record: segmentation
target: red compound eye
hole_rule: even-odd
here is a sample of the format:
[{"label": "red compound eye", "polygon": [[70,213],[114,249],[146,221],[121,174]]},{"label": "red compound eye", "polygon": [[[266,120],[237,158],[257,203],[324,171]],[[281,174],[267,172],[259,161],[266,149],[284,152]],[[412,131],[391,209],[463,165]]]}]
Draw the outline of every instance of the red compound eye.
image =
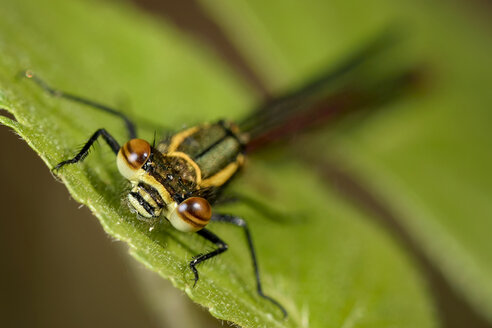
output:
[{"label": "red compound eye", "polygon": [[146,163],[149,158],[151,154],[151,148],[150,144],[146,141],[141,139],[132,139],[124,144],[123,147],[121,147],[117,156],[117,166],[121,174],[125,177],[130,180],[135,178],[137,174],[139,169]]},{"label": "red compound eye", "polygon": [[150,155],[151,151],[150,145],[147,141],[140,139],[132,139],[124,144],[121,150],[123,156],[129,166],[134,169],[138,169],[142,167],[145,163]]},{"label": "red compound eye", "polygon": [[190,197],[181,203],[178,207],[178,212],[183,219],[192,221],[198,224],[206,225],[209,221],[211,217],[212,213],[211,207],[209,203],[206,199],[198,197]]},{"label": "red compound eye", "polygon": [[190,197],[179,204],[179,205],[169,218],[170,221],[175,228],[181,231],[191,232],[200,230],[208,224],[212,215],[212,210],[210,204],[206,199],[198,197]]}]

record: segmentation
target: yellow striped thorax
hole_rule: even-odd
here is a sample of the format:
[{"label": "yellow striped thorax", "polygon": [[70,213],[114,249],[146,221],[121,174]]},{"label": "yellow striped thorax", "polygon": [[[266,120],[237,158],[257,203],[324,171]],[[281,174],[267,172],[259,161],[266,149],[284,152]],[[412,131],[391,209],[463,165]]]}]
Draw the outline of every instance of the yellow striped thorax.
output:
[{"label": "yellow striped thorax", "polygon": [[132,188],[128,196],[128,201],[138,214],[146,218],[152,218],[164,215],[177,230],[188,232],[198,231],[207,225],[212,215],[211,205],[223,186],[232,178],[242,165],[244,161],[244,146],[246,142],[244,135],[240,134],[238,127],[230,122],[219,121],[213,124],[204,124],[192,127],[178,133],[160,143],[154,148],[147,141],[140,139],[133,139],[124,144],[119,151],[117,158],[117,165],[121,174],[131,182]]}]

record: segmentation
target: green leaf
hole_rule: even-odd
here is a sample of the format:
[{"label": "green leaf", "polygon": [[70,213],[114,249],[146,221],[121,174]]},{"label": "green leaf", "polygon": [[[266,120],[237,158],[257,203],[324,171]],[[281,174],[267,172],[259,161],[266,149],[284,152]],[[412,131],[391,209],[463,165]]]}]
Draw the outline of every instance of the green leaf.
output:
[{"label": "green leaf", "polygon": [[346,126],[329,132],[317,139],[318,146],[331,149],[325,158],[333,158],[351,168],[362,181],[396,213],[396,217],[431,261],[476,309],[492,320],[492,244],[489,239],[492,228],[492,173],[492,136],[490,126],[492,119],[490,87],[492,83],[492,46],[488,32],[490,24],[477,20],[478,15],[464,5],[455,7],[439,2],[417,1],[398,2],[381,0],[368,3],[361,1],[247,1],[202,1],[205,6],[256,66],[258,73],[270,78],[272,87],[280,88],[305,78],[325,60],[345,51],[347,44],[358,44],[376,31],[396,25],[404,30],[407,40],[400,50],[407,60],[424,63],[429,73],[428,85],[424,92],[389,105],[348,131]]},{"label": "green leaf", "polygon": [[[64,168],[60,175],[73,197],[90,208],[110,235],[127,243],[133,256],[186,292],[194,301],[206,307],[217,318],[228,320],[245,327],[432,327],[436,325],[432,303],[420,276],[407,255],[390,236],[339,195],[334,188],[325,185],[293,156],[278,150],[251,159],[244,173],[232,187],[257,203],[265,203],[286,216],[274,222],[246,204],[230,205],[223,210],[246,218],[250,224],[257,250],[265,292],[280,301],[290,314],[285,321],[277,307],[257,296],[252,268],[242,232],[233,227],[218,225],[210,228],[230,244],[230,250],[216,259],[199,267],[201,278],[195,289],[188,263],[192,256],[211,248],[200,236],[176,232],[163,220],[153,224],[141,221],[121,202],[128,185],[117,171],[113,155],[102,142],[82,164]],[[122,142],[126,139],[123,124],[110,115],[44,94],[32,81],[16,78],[19,71],[30,68],[54,86],[108,104],[122,103],[131,98],[131,106],[122,106],[141,124],[140,134],[150,140],[155,130],[177,130],[200,122],[241,116],[258,100],[219,60],[204,47],[162,23],[157,23],[131,6],[60,0],[26,1],[3,1],[0,16],[0,105],[15,116],[15,120],[0,115],[0,122],[15,129],[43,159],[50,168],[71,155],[96,129],[104,127]]]}]

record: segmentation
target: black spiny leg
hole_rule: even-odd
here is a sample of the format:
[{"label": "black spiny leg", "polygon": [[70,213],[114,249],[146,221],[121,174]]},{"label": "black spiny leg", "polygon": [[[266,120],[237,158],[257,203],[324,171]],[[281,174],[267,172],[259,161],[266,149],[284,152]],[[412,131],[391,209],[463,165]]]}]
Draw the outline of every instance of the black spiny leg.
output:
[{"label": "black spiny leg", "polygon": [[63,98],[79,103],[98,109],[116,116],[122,119],[128,132],[129,139],[133,139],[136,138],[136,131],[134,123],[124,114],[119,111],[107,106],[88,99],[59,90],[55,89],[51,87],[45,82],[37,76],[31,71],[26,71],[21,74],[29,79],[33,80],[37,84],[45,91],[54,97],[58,97]]},{"label": "black spiny leg", "polygon": [[[117,110],[91,100],[68,93],[51,87],[43,80],[30,71],[26,71],[21,74],[27,78],[32,80],[44,90],[44,91],[53,96],[62,98],[89,106],[98,109],[116,116],[122,119],[124,122],[130,139],[136,138],[136,131],[134,123],[125,115]],[[67,164],[73,164],[82,161],[88,154],[91,147],[100,135],[111,148],[115,154],[118,154],[120,146],[114,137],[113,137],[104,129],[99,129],[93,134],[85,144],[79,153],[72,159],[63,161],[56,165],[52,170],[57,170]]]},{"label": "black spiny leg", "polygon": [[100,135],[111,148],[115,154],[118,154],[120,147],[117,141],[104,129],[99,129],[92,135],[77,155],[73,159],[63,161],[56,165],[52,170],[58,170],[63,166],[67,164],[73,164],[82,161],[88,154],[91,147]]},{"label": "black spiny leg", "polygon": [[[283,306],[277,301],[269,296],[265,295],[262,288],[256,256],[255,250],[253,244],[251,235],[249,229],[245,220],[239,217],[221,214],[214,214],[211,219],[212,221],[229,223],[243,228],[247,240],[255,275],[258,294],[263,298],[269,301],[278,307],[286,318],[287,316],[287,312]],[[216,244],[219,248],[209,253],[199,256],[190,262],[190,266],[195,275],[195,285],[198,280],[198,273],[195,267],[198,264],[227,250],[228,247],[226,243],[220,240],[216,235],[205,229],[196,232],[206,239]]]},{"label": "black spiny leg", "polygon": [[199,275],[196,266],[202,262],[207,260],[224,252],[228,249],[228,245],[212,232],[206,229],[198,230],[196,233],[219,247],[215,250],[205,254],[198,255],[189,263],[190,267],[194,274],[194,287],[199,279]]}]

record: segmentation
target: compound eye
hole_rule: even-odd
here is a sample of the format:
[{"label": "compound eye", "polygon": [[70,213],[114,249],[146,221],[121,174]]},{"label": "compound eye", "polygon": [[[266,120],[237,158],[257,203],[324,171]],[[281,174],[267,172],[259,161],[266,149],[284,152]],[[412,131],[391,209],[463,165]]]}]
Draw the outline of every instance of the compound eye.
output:
[{"label": "compound eye", "polygon": [[151,148],[150,144],[146,141],[141,139],[132,139],[124,144],[124,145],[120,150],[117,157],[117,165],[120,173],[128,179],[131,179],[140,168],[145,164],[149,157],[151,153]]},{"label": "compound eye", "polygon": [[172,213],[169,219],[172,225],[178,230],[186,232],[192,232],[197,231],[205,227],[210,221],[212,214],[212,210],[210,204],[206,199],[199,197],[190,197],[182,202]]}]

